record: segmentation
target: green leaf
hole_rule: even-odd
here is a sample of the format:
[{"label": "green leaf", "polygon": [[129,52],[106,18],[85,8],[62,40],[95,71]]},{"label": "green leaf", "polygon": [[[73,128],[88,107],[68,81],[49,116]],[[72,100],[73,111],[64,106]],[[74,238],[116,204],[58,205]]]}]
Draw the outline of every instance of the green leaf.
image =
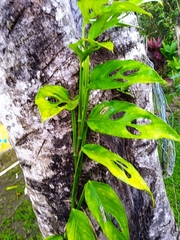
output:
[{"label": "green leaf", "polygon": [[119,17],[119,13],[113,14],[105,14],[101,16],[94,22],[93,21],[89,31],[88,36],[89,38],[94,39],[98,37],[100,35],[106,30],[116,26],[116,27],[120,27],[131,26],[131,27],[133,26],[128,24],[122,23],[121,24]]},{"label": "green leaf", "polygon": [[38,106],[42,119],[43,122],[48,119],[55,116],[63,110],[65,109],[68,110],[73,110],[77,105],[79,100],[79,96],[77,96],[73,99],[75,100],[70,100],[68,91],[64,88],[60,86],[49,85],[43,86],[45,87],[40,88],[36,96],[35,101],[35,102]]},{"label": "green leaf", "polygon": [[164,3],[160,0],[130,0],[128,1],[137,5],[139,5],[149,2],[157,2],[161,4],[162,6],[163,4]]},{"label": "green leaf", "polygon": [[141,8],[137,6],[139,4],[134,4],[133,2],[117,1],[112,2],[112,3],[108,0],[95,0],[97,1],[91,0],[79,0],[78,3],[77,3],[82,13],[84,20],[84,24],[90,23],[100,17],[108,13],[109,17],[114,14],[119,14],[119,15],[124,12],[135,12],[143,14],[147,14],[147,15],[151,16],[151,14]]},{"label": "green leaf", "polygon": [[7,190],[12,190],[17,188],[19,186],[15,185],[14,186],[10,186],[5,189]]},{"label": "green leaf", "polygon": [[108,168],[109,171],[117,178],[133,187],[138,189],[140,190],[144,190],[151,196],[154,206],[154,201],[153,196],[149,188],[146,183],[135,168],[134,168],[132,164],[125,160],[117,154],[116,154],[101,146],[96,144],[86,144],[82,149],[83,152],[91,159],[103,165]]},{"label": "green leaf", "polygon": [[153,114],[145,110],[140,108],[133,104],[124,101],[112,100],[113,101],[104,102],[99,104],[93,108],[89,116],[87,124],[88,124],[89,128],[96,132],[124,138],[145,139],[156,139],[167,138],[176,141],[180,141],[180,135],[168,125],[161,119],[157,117]]},{"label": "green leaf", "polygon": [[47,240],[63,240],[63,237],[60,235],[52,235],[54,236],[49,236],[46,238],[44,239]]},{"label": "green leaf", "polygon": [[[104,233],[108,239],[119,240],[119,239],[124,240],[129,240],[128,222],[127,220],[126,213],[121,202],[120,201],[117,195],[114,191],[109,185],[102,183],[101,183],[94,181],[88,181],[86,185],[85,186],[85,196],[86,202],[92,214],[98,223],[101,227]],[[119,231],[116,227],[112,221],[112,217],[116,222],[119,226]]]},{"label": "green leaf", "polygon": [[115,27],[115,26],[118,27],[126,26],[127,25],[119,21],[125,16],[123,15],[121,16],[122,13],[129,12],[136,12],[142,14],[146,14],[150,16],[152,15],[141,8],[129,2],[113,2],[113,4],[111,5],[104,6],[102,13],[102,15],[98,16],[96,20],[91,22],[91,26],[92,25],[89,31],[89,38],[95,39],[105,31],[110,28]]},{"label": "green leaf", "polygon": [[90,19],[93,19],[97,17],[97,16],[101,16],[103,12],[102,7],[107,4],[108,4],[109,0],[79,0],[77,3],[79,8],[80,8],[82,14],[84,19],[84,22],[85,24],[89,22]]},{"label": "green leaf", "polygon": [[173,57],[173,60],[167,60],[168,65],[171,69],[172,67],[172,71],[173,69],[176,73],[176,71],[179,72],[180,68],[180,58],[176,59],[178,58]]},{"label": "green leaf", "polygon": [[100,90],[116,89],[120,88],[123,90],[129,87],[130,85],[138,83],[154,83],[167,84],[157,73],[156,71],[144,64],[138,61],[132,60],[110,60],[102,64],[97,65],[91,72],[90,77],[90,81],[89,88],[92,89],[102,89]]},{"label": "green leaf", "polygon": [[76,43],[70,44],[69,43],[69,48],[71,48],[78,56],[81,62],[82,62],[89,56],[94,52],[98,50],[103,47],[104,48],[109,49],[107,50],[113,51],[113,46],[114,46],[112,42],[98,42],[91,39],[80,39],[82,40],[78,40]]},{"label": "green leaf", "polygon": [[81,211],[76,209],[72,209],[71,212],[66,228],[66,231],[68,240],[95,240],[95,239],[89,220],[85,214]]}]

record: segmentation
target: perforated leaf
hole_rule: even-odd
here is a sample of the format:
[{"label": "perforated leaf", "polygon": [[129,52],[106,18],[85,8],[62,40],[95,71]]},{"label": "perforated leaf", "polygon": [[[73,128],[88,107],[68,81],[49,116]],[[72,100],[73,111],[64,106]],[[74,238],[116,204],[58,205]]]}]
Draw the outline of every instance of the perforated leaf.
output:
[{"label": "perforated leaf", "polygon": [[89,88],[92,89],[102,89],[100,90],[116,89],[120,88],[123,90],[129,87],[130,85],[138,83],[154,83],[167,84],[157,73],[156,71],[144,64],[138,61],[132,60],[111,60],[97,66],[91,71]]},{"label": "perforated leaf", "polygon": [[107,50],[113,51],[113,46],[114,46],[112,42],[98,42],[91,39],[80,39],[82,40],[78,40],[76,43],[70,44],[69,43],[69,47],[77,54],[80,59],[81,63],[83,61],[95,51],[96,51],[103,47],[104,48],[109,49]]},{"label": "perforated leaf", "polygon": [[[126,213],[121,202],[120,201],[117,195],[114,191],[109,185],[102,183],[101,183],[94,181],[88,181],[88,182],[85,186],[85,196],[86,202],[92,214],[98,223],[101,227],[104,233],[108,239],[119,240],[119,239],[124,240],[129,240],[128,222],[127,221]],[[116,227],[113,223],[113,220],[115,220],[117,224],[117,225]],[[118,230],[117,226],[118,226],[120,230]]]},{"label": "perforated leaf", "polygon": [[71,211],[69,219],[66,227],[66,231],[68,240],[95,240],[95,239],[89,220],[85,214],[81,211],[73,208]]},{"label": "perforated leaf", "polygon": [[64,88],[60,86],[49,85],[43,86],[45,87],[40,88],[36,96],[35,101],[35,102],[38,106],[42,119],[43,122],[48,119],[55,116],[63,110],[65,109],[68,110],[73,110],[77,105],[79,100],[79,96],[76,96],[74,100],[70,100],[68,91]]},{"label": "perforated leaf", "polygon": [[133,165],[128,162],[118,155],[99,145],[95,144],[86,144],[82,149],[83,152],[91,159],[103,165],[108,168],[108,169],[115,177],[137,189],[141,190],[145,190],[151,197],[154,205],[154,201],[153,196],[149,188],[146,183],[135,168],[134,169]]},{"label": "perforated leaf", "polygon": [[113,100],[114,101],[104,102],[94,107],[91,112],[88,119],[88,125],[93,131],[101,133],[124,138],[147,139],[156,139],[167,138],[176,141],[180,141],[180,135],[162,120],[151,113],[134,105],[134,104],[123,101]]}]

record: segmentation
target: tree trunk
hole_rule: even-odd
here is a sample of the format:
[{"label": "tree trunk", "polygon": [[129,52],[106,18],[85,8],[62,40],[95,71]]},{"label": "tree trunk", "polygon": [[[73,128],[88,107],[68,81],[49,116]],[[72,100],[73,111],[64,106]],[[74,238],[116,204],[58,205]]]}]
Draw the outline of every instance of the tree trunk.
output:
[{"label": "tree trunk", "polygon": [[177,25],[175,26],[175,30],[177,41],[178,56],[180,56],[180,14],[179,12],[177,19]]},{"label": "tree trunk", "polygon": [[[0,120],[8,130],[11,143],[15,150],[23,171],[28,191],[43,237],[59,233],[63,235],[70,209],[70,199],[74,170],[72,154],[71,121],[69,112],[65,111],[42,124],[38,110],[34,102],[35,96],[40,86],[47,84],[57,84],[66,87],[69,91],[72,98],[77,94],[78,69],[79,70],[77,57],[67,47],[68,43],[74,42],[79,38],[81,18],[74,0],[42,0],[13,0],[2,0],[0,4],[0,90],[0,101],[1,107]],[[111,184],[119,195],[127,211],[131,236],[130,240],[173,240],[178,239],[178,231],[167,199],[157,155],[156,142],[152,141],[145,141],[125,140],[104,136],[89,134],[88,141],[96,140],[133,163],[147,182],[155,197],[156,205],[153,209],[151,201],[147,194],[132,188],[114,179],[110,173],[101,166],[86,159],[83,166],[83,172],[80,182],[82,186],[89,178],[102,180]],[[144,61],[146,57],[144,47],[137,30],[133,28],[127,28],[122,30],[113,29],[101,38],[107,39],[111,38],[115,45],[115,55],[102,50],[92,56],[92,64],[111,58],[119,59],[124,58],[138,59]],[[139,85],[131,87],[131,92],[134,98],[128,99],[149,110],[153,110],[151,85]],[[93,105],[104,99],[121,99],[127,97],[115,91],[104,93],[97,91],[91,94],[91,101]],[[131,14],[126,19],[131,22],[136,22],[136,15]],[[105,239],[100,231],[97,230],[98,240]]]}]

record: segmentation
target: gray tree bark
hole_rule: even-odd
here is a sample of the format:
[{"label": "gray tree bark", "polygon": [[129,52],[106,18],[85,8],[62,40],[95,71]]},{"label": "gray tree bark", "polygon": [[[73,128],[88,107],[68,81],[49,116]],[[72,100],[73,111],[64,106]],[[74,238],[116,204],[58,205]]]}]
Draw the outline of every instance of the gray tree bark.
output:
[{"label": "gray tree bark", "polygon": [[177,18],[177,25],[175,26],[175,30],[177,41],[178,56],[180,56],[180,12]]},{"label": "gray tree bark", "polygon": [[[69,215],[70,207],[70,199],[74,170],[72,154],[71,125],[70,114],[66,111],[48,121],[41,123],[39,112],[34,102],[35,96],[40,86],[47,84],[58,84],[67,88],[72,98],[76,95],[77,91],[78,72],[79,68],[77,58],[67,47],[68,43],[77,41],[80,33],[81,18],[74,0],[26,0],[2,0],[0,4],[0,102],[1,109],[0,114],[0,120],[8,130],[11,143],[15,150],[23,171],[28,191],[43,237],[59,233],[63,235],[65,225]],[[178,232],[172,212],[166,195],[157,154],[156,141],[132,141],[91,134],[87,137],[89,142],[95,140],[132,162],[147,182],[155,198],[156,205],[153,209],[151,201],[147,194],[130,187],[113,178],[109,172],[101,166],[86,159],[83,166],[83,172],[80,182],[80,190],[87,179],[98,179],[111,184],[119,195],[127,211],[129,222],[131,240],[173,240],[178,239]],[[136,29],[132,28],[127,28],[123,30],[113,29],[101,38],[110,39],[115,43],[115,55],[102,50],[92,56],[92,65],[110,58],[122,59],[127,58],[145,61],[146,57],[143,43]],[[151,85],[139,85],[131,87],[131,92],[134,97],[129,100],[148,110],[153,110]],[[95,90],[91,95],[91,101],[93,105],[104,99],[123,99],[128,98],[115,91],[103,93]],[[97,227],[97,235],[99,240],[106,239]],[[137,18],[131,14],[126,20],[135,23]]]}]

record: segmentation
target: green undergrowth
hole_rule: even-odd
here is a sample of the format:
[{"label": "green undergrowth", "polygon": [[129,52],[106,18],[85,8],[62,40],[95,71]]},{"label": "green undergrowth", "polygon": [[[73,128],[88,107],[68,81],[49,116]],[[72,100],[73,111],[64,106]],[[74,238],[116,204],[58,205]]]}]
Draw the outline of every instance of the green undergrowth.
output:
[{"label": "green undergrowth", "polygon": [[[24,191],[25,185],[23,177],[22,172],[19,166],[0,177],[0,190],[1,188],[0,195],[0,239],[5,240],[41,240],[42,238],[41,234],[39,230],[35,215],[32,208],[30,201],[27,195],[24,195]],[[7,190],[8,187],[11,190]]]},{"label": "green undergrowth", "polygon": [[[176,142],[175,144],[176,148],[176,160],[173,174],[170,178],[164,179],[164,181],[168,198],[172,209],[174,213],[177,224],[180,230],[180,143]],[[180,132],[180,109],[175,106],[171,105],[174,103],[172,102],[171,101],[170,107],[175,108],[173,111],[174,111],[174,129],[178,132]],[[180,96],[176,96],[176,98],[179,98],[179,104],[180,102]]]}]

